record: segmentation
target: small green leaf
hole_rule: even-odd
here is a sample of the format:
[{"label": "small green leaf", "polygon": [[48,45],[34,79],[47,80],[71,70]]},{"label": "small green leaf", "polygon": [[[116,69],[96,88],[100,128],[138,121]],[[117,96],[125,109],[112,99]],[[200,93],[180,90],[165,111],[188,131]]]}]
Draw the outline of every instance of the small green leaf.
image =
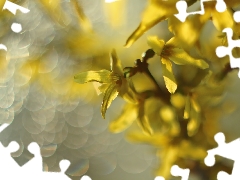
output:
[{"label": "small green leaf", "polygon": [[101,108],[101,113],[103,118],[105,119],[105,114],[107,109],[115,98],[117,97],[118,93],[116,84],[110,84],[106,90],[104,94],[103,100]]},{"label": "small green leaf", "polygon": [[111,72],[107,70],[103,70],[99,71],[89,71],[80,73],[74,76],[75,83],[76,82],[81,84],[94,81],[101,83],[110,83],[111,81],[111,80],[110,76]]},{"label": "small green leaf", "polygon": [[164,40],[157,39],[159,38],[156,36],[151,36],[149,37],[148,37],[147,41],[148,45],[152,48],[155,53],[160,56],[162,51],[165,44]]},{"label": "small green leaf", "polygon": [[122,67],[121,62],[116,53],[116,51],[117,50],[113,49],[110,54],[110,63],[111,69],[113,73],[117,73],[118,75],[123,76],[123,71]]},{"label": "small green leaf", "polygon": [[118,133],[123,131],[131,125],[137,118],[138,112],[137,113],[138,107],[135,105],[131,104],[127,104],[122,111],[119,117],[115,120],[110,123],[109,130],[114,133]]},{"label": "small green leaf", "polygon": [[177,85],[174,74],[173,73],[172,67],[172,63],[168,60],[164,58],[161,59],[162,65],[162,72],[166,87],[171,94],[172,94],[176,91],[177,87]]},{"label": "small green leaf", "polygon": [[168,58],[176,64],[181,65],[192,65],[197,67],[201,69],[205,69],[209,67],[208,62],[207,64],[204,60],[200,59],[196,59],[192,57],[186,52],[183,49],[179,48],[173,48],[169,47],[170,52],[171,52],[169,57]]}]

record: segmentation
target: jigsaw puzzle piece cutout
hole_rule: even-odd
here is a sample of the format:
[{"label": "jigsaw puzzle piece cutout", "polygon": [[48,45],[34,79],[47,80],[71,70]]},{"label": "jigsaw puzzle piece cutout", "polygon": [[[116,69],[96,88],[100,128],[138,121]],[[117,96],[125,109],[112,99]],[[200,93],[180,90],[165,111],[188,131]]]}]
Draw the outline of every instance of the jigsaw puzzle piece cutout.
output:
[{"label": "jigsaw puzzle piece cutout", "polygon": [[[211,0],[201,0],[200,3],[201,10],[200,11],[190,12],[188,14],[187,10],[188,6],[187,7],[187,2],[182,0],[176,3],[176,7],[179,13],[174,15],[176,17],[182,22],[184,22],[189,15],[193,15],[198,14],[203,15],[205,12],[203,2],[206,2]],[[220,12],[224,12],[226,9],[226,5],[224,1],[225,0],[215,0],[217,1],[216,6],[215,5],[217,11]]]},{"label": "jigsaw puzzle piece cutout", "polygon": [[22,13],[26,13],[30,12],[30,10],[21,6],[18,5],[7,0],[6,0],[4,6],[3,5],[3,10],[7,9],[8,10],[15,15],[16,15],[17,10],[21,11]]},{"label": "jigsaw puzzle piece cutout", "polygon": [[217,180],[235,180],[237,179],[233,178],[234,177],[225,172],[221,171],[220,171],[217,176]]},{"label": "jigsaw puzzle piece cutout", "polygon": [[[10,125],[6,123],[3,124],[1,124],[0,127],[0,133]],[[0,50],[1,48],[1,43],[0,45]],[[7,50],[6,49],[6,51],[7,51]]]},{"label": "jigsaw puzzle piece cutout", "polygon": [[183,178],[180,180],[188,180],[190,172],[190,170],[188,169],[183,169],[181,168],[177,165],[173,165],[171,168],[171,173],[172,175],[177,177],[180,176]]},{"label": "jigsaw puzzle piece cutout", "polygon": [[[220,46],[216,48],[216,52],[217,56],[221,58],[228,55],[230,60],[230,67],[233,68],[240,68],[240,58],[234,58],[232,52],[233,48],[240,47],[240,40],[234,40],[232,39],[233,35],[233,30],[230,28],[226,28],[222,31],[226,33],[228,41],[228,47],[222,46]],[[239,70],[238,76],[240,79],[240,72]]]},{"label": "jigsaw puzzle piece cutout", "polygon": [[[0,155],[0,159],[2,162],[6,162],[4,164],[0,164],[0,168],[2,171],[2,169],[7,169],[7,171],[12,171],[11,170],[11,169],[19,167],[18,166],[18,165],[12,158],[10,154],[11,153],[16,152],[19,148],[19,144],[17,142],[13,141],[5,148],[0,142],[0,148],[1,150]],[[6,170],[4,172],[4,173],[8,173],[10,172],[6,172]]]},{"label": "jigsaw puzzle piece cutout", "polygon": [[43,172],[44,176],[42,177],[46,176],[46,178],[53,179],[62,179],[71,180],[65,173],[67,169],[68,169],[70,165],[70,161],[66,160],[62,160],[59,162],[59,166],[61,171],[59,172]]},{"label": "jigsaw puzzle piece cutout", "polygon": [[[19,11],[23,13],[27,13],[31,11],[28,9],[11,2],[7,0],[5,2],[4,0],[4,5],[3,7],[1,6],[3,2],[1,1],[0,5],[0,9],[1,7],[3,12],[3,10],[7,10],[9,11],[13,14],[16,15],[16,12]],[[14,22],[11,26],[12,31],[16,33],[20,33],[22,30],[22,28],[21,24]],[[3,50],[7,51],[7,47],[3,44],[0,44],[0,49],[5,49]]]},{"label": "jigsaw puzzle piece cutout", "polygon": [[[40,168],[42,172],[42,165],[41,163],[37,163],[38,162],[42,162],[42,158],[40,154],[40,149],[37,143],[33,142],[30,145],[29,143],[28,150],[28,151],[34,155],[34,158],[33,158],[27,162],[27,163],[22,166],[22,170],[29,169],[34,165],[35,167],[35,169],[29,173],[34,173],[32,174],[36,173]],[[37,166],[36,168],[36,163],[37,165]]]},{"label": "jigsaw puzzle piece cutout", "polygon": [[165,180],[165,178],[161,176],[157,176],[157,178],[156,176],[154,180]]},{"label": "jigsaw puzzle piece cutout", "polygon": [[[172,176],[178,177],[180,176],[183,178],[180,180],[188,180],[190,172],[190,170],[188,169],[183,169],[178,166],[178,165],[174,165],[172,166],[170,171],[171,171]],[[157,176],[154,180],[165,180],[165,178],[161,176]]]},{"label": "jigsaw puzzle piece cutout", "polygon": [[89,176],[85,175],[83,176],[82,176],[80,180],[92,180]]},{"label": "jigsaw puzzle piece cutout", "polygon": [[224,180],[226,179],[231,180],[235,180],[239,178],[240,176],[240,170],[239,172],[240,166],[240,158],[239,154],[240,150],[240,138],[237,139],[228,143],[225,143],[225,138],[224,134],[220,132],[221,133],[217,133],[214,138],[218,145],[218,147],[207,151],[208,155],[207,156],[204,160],[206,165],[209,166],[213,166],[215,163],[215,155],[219,155],[220,156],[234,161],[234,165],[233,168],[232,173],[230,176],[228,173],[221,171],[219,172],[217,177],[218,179],[219,180]]},{"label": "jigsaw puzzle piece cutout", "polygon": [[240,23],[240,11],[236,11],[233,15],[234,21],[238,23]]},{"label": "jigsaw puzzle piece cutout", "polygon": [[[22,126],[22,121],[18,119],[18,120],[13,121],[11,124],[11,126],[5,126],[8,128],[4,128],[0,135],[0,142],[1,142],[3,146],[7,147],[10,142],[15,141],[19,144],[20,148],[15,152],[11,154],[13,159],[17,162],[19,166],[21,166],[25,164],[27,162],[34,157],[34,155],[28,151],[27,146],[34,141],[28,140],[27,142],[24,138],[24,142],[21,138],[22,134],[26,133],[28,134],[24,136],[28,136],[31,137],[27,132],[23,131]],[[18,133],[21,132],[21,134]]]},{"label": "jigsaw puzzle piece cutout", "polygon": [[[14,168],[14,173],[10,173],[10,179],[19,179],[19,177],[24,177],[24,179],[29,180],[35,179],[38,180],[46,179],[49,180],[55,179],[66,180],[70,180],[66,174],[65,176],[65,172],[71,163],[67,160],[61,160],[59,164],[59,166],[61,170],[60,172],[43,172],[42,167],[42,158],[40,152],[40,148],[37,143],[33,142],[28,146],[29,153],[30,151],[33,155],[34,153],[34,158],[32,159],[22,167],[18,166],[16,162],[15,163],[15,167],[10,166],[9,168],[8,168],[10,172]],[[7,150],[10,148],[5,148],[8,154],[10,160],[11,160],[10,153],[10,152],[15,151],[20,147],[16,147],[17,142],[12,145],[12,141],[9,146],[12,150],[11,151]],[[12,146],[14,145],[14,150]],[[3,168],[6,169],[6,168],[7,167]],[[2,172],[1,175],[2,177]]]}]

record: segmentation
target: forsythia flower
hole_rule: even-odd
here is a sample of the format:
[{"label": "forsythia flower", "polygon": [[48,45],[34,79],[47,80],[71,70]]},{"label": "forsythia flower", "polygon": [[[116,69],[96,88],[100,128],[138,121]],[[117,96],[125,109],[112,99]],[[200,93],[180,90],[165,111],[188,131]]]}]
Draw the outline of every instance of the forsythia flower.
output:
[{"label": "forsythia flower", "polygon": [[166,43],[162,40],[160,40],[156,37],[150,37],[149,36],[148,41],[149,46],[153,49],[156,54],[161,57],[162,68],[162,72],[165,83],[167,88],[170,93],[174,93],[177,89],[177,85],[174,74],[173,75],[172,65],[171,61],[178,65],[192,65],[197,67],[201,69],[205,69],[209,67],[209,66],[204,60],[200,59],[196,59],[192,57],[180,47],[179,48],[179,43],[177,39],[176,38],[172,38]]},{"label": "forsythia flower", "polygon": [[125,106],[121,114],[118,118],[111,122],[109,127],[110,131],[114,133],[118,133],[121,132],[127,128],[128,128],[136,119],[138,124],[146,134],[151,135],[153,134],[153,131],[149,123],[147,116],[145,115],[144,104],[145,104],[144,101],[140,101],[136,104],[134,104],[130,103]]},{"label": "forsythia flower", "polygon": [[103,84],[98,89],[104,94],[101,108],[101,112],[104,119],[105,118],[105,114],[107,109],[110,105],[113,100],[118,96],[118,94],[124,98],[126,100],[135,102],[134,101],[134,94],[129,86],[127,79],[124,76],[122,68],[121,62],[118,58],[115,50],[113,49],[110,55],[111,61],[111,71],[107,70],[93,71],[89,71],[80,73],[74,76],[74,80],[79,83],[85,83],[95,81]]}]

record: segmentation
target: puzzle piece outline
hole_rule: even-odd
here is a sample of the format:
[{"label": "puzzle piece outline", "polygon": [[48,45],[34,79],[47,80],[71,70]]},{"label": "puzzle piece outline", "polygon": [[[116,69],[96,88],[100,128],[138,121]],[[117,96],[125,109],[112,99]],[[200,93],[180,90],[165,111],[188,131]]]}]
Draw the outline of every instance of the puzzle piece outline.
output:
[{"label": "puzzle piece outline", "polygon": [[[240,47],[240,40],[234,40],[232,39],[233,35],[233,32],[231,28],[226,27],[223,31],[225,33],[227,33],[228,45],[228,47],[222,46],[217,47],[215,53],[216,51],[216,55],[221,58],[228,55],[230,60],[230,67],[233,68],[239,68],[238,78],[239,77],[240,79],[240,58],[234,58],[232,54],[232,49],[236,47]],[[195,14],[203,15],[205,12],[203,4],[205,2],[212,1],[216,1],[216,10],[219,12],[224,12],[226,9],[226,5],[224,1],[225,0],[201,0],[200,3],[201,9],[200,11],[187,13],[187,5],[186,1],[182,0],[181,0],[176,3],[176,7],[179,13],[174,15],[177,18],[182,22],[184,22],[189,15],[197,15]],[[233,15],[233,18],[236,23],[240,23],[240,11],[236,11]]]},{"label": "puzzle piece outline", "polygon": [[[188,169],[183,169],[181,168],[177,165],[173,165],[171,168],[170,172],[172,176],[179,177],[181,177],[181,180],[188,180],[190,172],[191,171],[187,168]],[[154,180],[165,180],[165,178],[161,176],[157,176]]]},{"label": "puzzle piece outline", "polygon": [[[189,177],[189,173],[190,173],[189,169],[182,169],[175,165],[173,165],[171,171],[172,175],[177,176],[182,176],[182,180],[187,180],[188,176]],[[197,14],[202,14],[200,13],[204,14],[204,9],[201,9],[201,11],[193,13],[186,13],[187,15],[185,18],[185,20],[188,15]],[[30,161],[26,163],[26,164],[21,167],[23,168],[27,168],[25,167],[31,166],[31,162],[33,162],[31,159]],[[7,128],[10,125],[2,125],[0,128],[0,133],[1,133],[3,129]],[[185,173],[185,175],[184,175],[177,173],[176,174],[176,170],[181,171]],[[6,50],[7,51],[6,45],[4,48],[4,45],[0,44],[0,49],[2,48]],[[38,159],[39,161],[39,156],[35,156],[34,160]],[[209,1],[207,0],[202,0],[201,3],[201,7],[204,1]],[[219,2],[222,0],[216,0]],[[26,10],[25,12],[21,11],[24,13],[26,13]],[[66,170],[64,172],[68,169],[66,167]],[[172,174],[172,170],[173,168],[173,172]],[[176,17],[178,16],[176,15],[175,15]],[[16,15],[16,10],[15,13]],[[8,2],[7,0],[6,2]],[[180,2],[179,0],[178,2]],[[182,0],[181,2],[183,2]],[[239,65],[238,67],[240,67]],[[34,150],[33,152],[35,152]],[[217,4],[218,6],[218,3]],[[240,76],[239,77],[240,79]],[[179,169],[176,169],[177,168]],[[187,174],[188,172],[188,175]]]},{"label": "puzzle piece outline", "polygon": [[[59,162],[59,166],[61,170],[60,172],[43,172],[43,164],[42,157],[40,152],[40,148],[36,142],[33,142],[29,144],[28,149],[33,155],[34,153],[34,157],[25,164],[23,166],[19,166],[13,158],[12,160],[11,153],[12,153],[16,152],[20,146],[17,142],[13,141],[6,147],[4,147],[0,142],[0,156],[1,162],[0,160],[1,177],[6,177],[12,179],[19,179],[19,177],[28,180],[34,179],[39,180],[45,179],[48,180],[56,179],[63,180],[70,180],[70,179],[65,173],[69,167],[70,165],[70,161],[65,159],[64,159]],[[90,176],[83,175],[80,180],[91,180]]]},{"label": "puzzle piece outline", "polygon": [[[228,47],[224,46],[221,46],[217,47],[216,52],[217,56],[221,58],[225,56],[229,56],[230,62],[230,66],[231,68],[240,68],[240,58],[234,58],[232,52],[233,49],[237,47],[240,47],[240,39],[236,40],[234,40],[232,39],[233,35],[233,30],[230,28],[226,28],[222,31],[225,33],[226,33],[228,42]],[[239,69],[238,76],[240,79],[240,69]]]},{"label": "puzzle piece outline", "polygon": [[187,13],[187,5],[186,1],[182,0],[181,0],[176,3],[176,7],[179,13],[178,14],[174,14],[174,16],[180,20],[182,22],[184,22],[189,15],[195,15],[197,14],[202,15],[206,12],[205,11],[203,3],[205,2],[214,1],[218,2],[216,4],[216,10],[219,12],[224,12],[226,9],[226,5],[224,1],[225,0],[200,0],[200,7],[201,7],[200,11],[191,12]]},{"label": "puzzle piece outline", "polygon": [[214,137],[214,138],[218,145],[219,146],[215,148],[207,151],[208,155],[206,156],[204,160],[206,165],[211,167],[212,166],[215,164],[215,155],[219,155],[220,156],[234,161],[232,172],[230,175],[227,173],[223,171],[220,171],[217,176],[217,179],[220,180],[227,180],[225,179],[231,180],[235,180],[237,177],[237,180],[240,176],[239,167],[240,169],[240,157],[238,154],[238,153],[240,150],[240,138],[238,138],[228,143],[225,142],[225,136],[223,133],[219,132]]}]

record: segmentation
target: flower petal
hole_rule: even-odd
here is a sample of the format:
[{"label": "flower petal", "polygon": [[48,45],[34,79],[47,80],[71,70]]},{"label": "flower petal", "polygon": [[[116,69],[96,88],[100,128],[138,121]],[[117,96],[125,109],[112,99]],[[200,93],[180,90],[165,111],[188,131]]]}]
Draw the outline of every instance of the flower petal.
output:
[{"label": "flower petal", "polygon": [[110,59],[111,69],[113,73],[117,73],[118,75],[123,76],[123,71],[122,67],[121,62],[118,57],[115,49],[113,49],[110,54]]},{"label": "flower petal", "polygon": [[191,103],[190,119],[187,126],[188,134],[190,136],[192,136],[196,134],[199,128],[201,121],[200,107],[196,100],[195,100],[192,98],[190,99]]},{"label": "flower petal", "polygon": [[192,65],[197,67],[201,69],[205,69],[209,67],[208,62],[207,64],[204,60],[200,59],[196,59],[192,57],[186,52],[183,49],[179,48],[172,47],[168,47],[170,51],[171,52],[169,57],[168,58],[176,64],[181,65]]},{"label": "flower petal", "polygon": [[99,71],[89,71],[80,73],[74,76],[75,83],[76,82],[81,84],[94,81],[101,83],[110,83],[111,81],[111,80],[110,76],[111,72],[107,70],[103,70]]},{"label": "flower petal", "polygon": [[178,156],[179,151],[179,147],[175,146],[168,146],[158,151],[158,155],[160,158],[161,165],[159,169],[157,171],[157,175],[163,176],[164,178],[168,179],[170,178],[170,174],[172,165],[176,163]]},{"label": "flower petal", "polygon": [[136,95],[136,91],[131,79],[130,78],[126,79],[122,78],[122,84],[119,91],[119,95],[127,102],[129,103],[136,104],[138,102],[137,99]]},{"label": "flower petal", "polygon": [[130,126],[133,122],[133,121],[137,119],[137,105],[127,104],[122,111],[119,117],[115,120],[111,122],[109,127],[110,131],[114,133],[118,133],[123,131]]},{"label": "flower petal", "polygon": [[137,120],[139,126],[142,128],[143,132],[149,135],[152,135],[153,133],[153,131],[150,125],[148,120],[145,115],[144,108],[144,103],[140,103],[142,104],[139,104],[138,115],[138,120],[137,118],[138,122]]},{"label": "flower petal", "polygon": [[109,85],[110,84],[103,84],[99,86],[98,89],[100,92],[100,93],[104,93],[107,89]]},{"label": "flower petal", "polygon": [[103,118],[105,119],[105,114],[107,109],[115,98],[117,97],[118,93],[116,84],[112,84],[112,82],[106,90],[104,94],[103,100],[101,108],[101,113]]},{"label": "flower petal", "polygon": [[233,18],[233,10],[229,8],[228,8],[223,12],[222,13],[217,11],[217,10],[213,8],[212,11],[212,21],[217,30],[221,31],[227,27],[232,28],[232,30],[235,24],[235,22]]},{"label": "flower petal", "polygon": [[144,32],[151,28],[158,23],[164,20],[169,16],[175,14],[179,13],[178,12],[176,8],[176,3],[178,0],[165,1],[157,0],[150,0],[150,2],[147,7],[144,11],[141,22],[137,29],[133,32],[127,40],[125,47],[130,47],[138,38],[142,36]]},{"label": "flower petal", "polygon": [[190,115],[190,107],[191,109],[190,104],[190,99],[189,94],[186,98],[185,105],[184,113],[184,117],[182,118],[187,119],[188,119]]},{"label": "flower petal", "polygon": [[186,159],[198,160],[202,160],[206,157],[207,153],[205,148],[204,150],[204,148],[199,146],[198,144],[194,144],[189,141],[182,141],[180,145],[179,156],[180,157],[185,159],[188,158]]},{"label": "flower petal", "polygon": [[126,134],[126,136],[127,140],[136,143],[145,143],[153,145],[158,147],[162,147],[169,146],[167,145],[171,142],[171,138],[170,137],[160,133],[154,133],[154,135],[153,136],[149,136],[145,134],[144,134],[140,131],[131,131]]},{"label": "flower petal", "polygon": [[160,56],[162,51],[165,44],[164,40],[157,39],[159,38],[156,36],[150,36],[149,38],[148,36],[147,42],[149,46],[153,49],[156,54]]},{"label": "flower petal", "polygon": [[162,72],[166,87],[171,94],[172,94],[176,91],[177,87],[177,85],[174,74],[173,73],[172,67],[172,63],[168,60],[164,58],[161,59],[162,65]]}]

